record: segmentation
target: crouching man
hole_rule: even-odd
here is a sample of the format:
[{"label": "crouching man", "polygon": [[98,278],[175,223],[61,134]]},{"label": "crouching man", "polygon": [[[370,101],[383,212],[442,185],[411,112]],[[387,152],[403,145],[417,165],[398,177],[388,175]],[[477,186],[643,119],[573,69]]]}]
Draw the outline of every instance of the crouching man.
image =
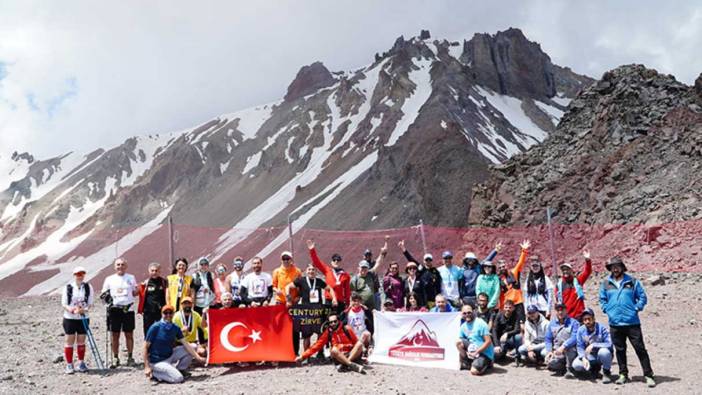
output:
[{"label": "crouching man", "polygon": [[603,370],[602,384],[608,384],[612,382],[611,367],[613,356],[612,350],[613,346],[608,328],[596,322],[594,313],[592,309],[586,307],[581,316],[583,323],[579,328],[577,332],[577,346],[578,358],[573,361],[573,367],[574,371],[582,374],[588,371],[595,379],[601,367]]},{"label": "crouching man", "polygon": [[[162,320],[155,323],[150,327],[145,338],[143,354],[144,366],[144,372],[147,377],[170,383],[183,383],[185,372],[193,359],[204,364],[206,360],[198,355],[193,347],[186,341],[180,328],[172,322],[175,310],[173,306],[167,305],[162,308]],[[173,347],[176,340],[180,345]]]},{"label": "crouching man", "polygon": [[568,316],[568,311],[566,305],[562,303],[558,303],[555,307],[556,313],[556,318],[550,321],[548,329],[545,336],[545,341],[546,345],[543,351],[547,365],[549,370],[555,372],[556,375],[566,375],[567,378],[573,378],[572,367],[573,360],[577,357],[576,344],[576,336],[579,326],[578,321]]},{"label": "crouching man", "polygon": [[494,350],[488,326],[482,319],[474,317],[473,307],[470,305],[463,305],[461,311],[463,323],[460,328],[459,339],[456,345],[458,349],[461,363],[461,369],[470,369],[471,375],[483,375],[487,370],[493,366],[494,356]]},{"label": "crouching man", "polygon": [[331,344],[330,353],[332,358],[338,363],[337,370],[342,371],[348,369],[362,374],[366,373],[362,366],[356,362],[362,357],[363,345],[358,339],[350,326],[342,324],[336,314],[331,314],[328,318],[328,323],[327,328],[323,330],[317,341],[300,356],[296,357],[295,362],[300,362],[319,352],[327,344]]}]

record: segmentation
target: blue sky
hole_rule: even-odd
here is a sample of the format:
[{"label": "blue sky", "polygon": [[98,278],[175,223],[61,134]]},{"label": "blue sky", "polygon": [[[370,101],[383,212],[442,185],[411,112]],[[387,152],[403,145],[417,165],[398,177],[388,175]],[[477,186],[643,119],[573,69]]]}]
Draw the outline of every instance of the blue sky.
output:
[{"label": "blue sky", "polygon": [[421,29],[429,29],[434,38],[469,39],[475,32],[495,32],[511,26],[521,28],[530,39],[538,42],[556,63],[596,77],[611,68],[627,63],[643,63],[690,84],[702,70],[702,2],[677,1],[672,4],[655,1],[581,2],[543,1],[363,1],[208,1],[200,2],[166,1],[143,2],[132,0],[116,2],[71,1],[0,1],[0,151],[27,150],[39,157],[113,146],[131,136],[185,129],[220,114],[279,99],[299,68],[320,59],[332,70],[349,70],[372,62],[374,53],[388,50],[396,37],[417,35]]}]

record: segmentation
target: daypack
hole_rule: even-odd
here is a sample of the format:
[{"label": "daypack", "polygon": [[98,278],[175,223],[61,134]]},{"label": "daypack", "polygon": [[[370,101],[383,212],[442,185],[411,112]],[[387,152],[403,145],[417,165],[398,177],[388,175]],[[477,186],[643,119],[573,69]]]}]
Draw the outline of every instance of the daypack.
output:
[{"label": "daypack", "polygon": [[[73,288],[72,284],[67,284],[66,292],[67,294],[67,305],[71,305],[72,298],[73,294]],[[91,287],[90,287],[89,283],[82,283],[81,285],[84,289],[84,293],[86,303],[88,302],[90,295],[90,291]]]}]

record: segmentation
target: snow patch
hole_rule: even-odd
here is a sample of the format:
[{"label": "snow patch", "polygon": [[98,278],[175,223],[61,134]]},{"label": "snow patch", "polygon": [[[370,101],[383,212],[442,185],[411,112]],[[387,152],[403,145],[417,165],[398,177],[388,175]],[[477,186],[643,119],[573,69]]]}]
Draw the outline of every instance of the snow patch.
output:
[{"label": "snow patch", "polygon": [[264,122],[270,118],[274,106],[280,102],[271,103],[246,109],[232,113],[222,115],[218,118],[225,119],[232,121],[238,119],[239,120],[237,129],[242,133],[244,139],[250,139],[254,138]]},{"label": "snow patch", "polygon": [[442,119],[440,124],[442,128],[446,130],[447,128],[447,123],[443,120]]},{"label": "snow patch", "polygon": [[535,104],[543,111],[548,115],[555,126],[557,126],[564,113],[563,111],[553,106],[547,104],[540,101],[534,100]]},{"label": "snow patch", "polygon": [[408,129],[414,122],[419,113],[420,109],[430,96],[432,92],[430,69],[432,63],[432,59],[422,59],[415,65],[419,68],[410,72],[408,76],[411,81],[415,83],[415,87],[411,95],[405,99],[402,108],[403,116],[398,122],[389,139],[386,146],[392,146],[406,133]]},{"label": "snow patch", "polygon": [[462,55],[463,49],[463,44],[459,42],[459,45],[454,45],[456,46],[450,45],[448,48],[449,55],[455,59],[460,62],[460,56]]},{"label": "snow patch", "polygon": [[224,174],[228,168],[231,161],[232,160],[228,160],[228,161],[219,165],[220,170],[220,174]]},{"label": "snow patch", "polygon": [[515,136],[526,149],[533,145],[541,142],[547,137],[547,133],[537,126],[524,112],[521,107],[522,101],[514,97],[498,94],[482,87],[476,87],[478,93],[484,97],[495,109],[499,111],[506,120],[514,127],[521,132],[522,136],[515,134]]},{"label": "snow patch", "polygon": [[572,100],[572,99],[569,98],[564,96],[566,94],[562,92],[558,92],[556,96],[554,96],[551,100],[562,106],[567,107]]},{"label": "snow patch", "polygon": [[259,164],[262,154],[261,150],[259,152],[247,158],[247,161],[245,166],[243,170],[242,171],[242,175],[248,172]]}]

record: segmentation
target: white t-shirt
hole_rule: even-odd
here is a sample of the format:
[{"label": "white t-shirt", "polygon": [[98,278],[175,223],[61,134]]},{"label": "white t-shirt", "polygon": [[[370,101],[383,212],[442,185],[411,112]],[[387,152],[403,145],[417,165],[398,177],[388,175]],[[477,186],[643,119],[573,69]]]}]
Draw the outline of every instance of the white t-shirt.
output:
[{"label": "white t-shirt", "polygon": [[106,278],[101,292],[104,292],[109,289],[113,302],[113,306],[125,306],[131,304],[130,311],[135,311],[135,297],[133,293],[137,286],[137,284],[134,276],[126,273],[121,276],[115,273],[116,274],[111,275]]},{"label": "white t-shirt", "polygon": [[193,276],[193,278],[200,277],[200,286],[197,291],[195,297],[195,305],[201,308],[208,307],[214,300],[214,291],[209,288],[209,284],[207,280],[208,273],[197,272]]},{"label": "white t-shirt", "polygon": [[241,282],[241,287],[247,288],[248,298],[266,298],[269,296],[268,291],[268,287],[272,285],[272,278],[270,274],[263,272],[259,274],[253,272],[246,275]]},{"label": "white t-shirt", "polygon": [[[67,290],[68,286],[63,286],[61,302],[63,307],[76,307],[81,306],[86,310],[84,315],[87,319],[88,315],[87,308],[92,307],[94,298],[94,291],[91,285],[84,282],[79,288],[75,282],[69,283],[72,288],[72,295],[70,303],[68,301],[68,294]],[[82,317],[77,314],[70,313],[64,309],[63,317],[67,319],[81,319]],[[90,287],[89,296],[86,301],[85,292],[86,287]]]},{"label": "white t-shirt", "polygon": [[356,335],[359,339],[362,335],[367,329],[365,321],[366,317],[364,310],[360,310],[359,312],[355,312],[350,308],[347,313],[347,324],[350,325]]},{"label": "white t-shirt", "polygon": [[242,279],[239,276],[238,272],[234,271],[229,275],[230,283],[230,292],[232,293],[234,301],[235,300],[239,300],[240,298],[240,294],[239,290],[241,283]]}]

